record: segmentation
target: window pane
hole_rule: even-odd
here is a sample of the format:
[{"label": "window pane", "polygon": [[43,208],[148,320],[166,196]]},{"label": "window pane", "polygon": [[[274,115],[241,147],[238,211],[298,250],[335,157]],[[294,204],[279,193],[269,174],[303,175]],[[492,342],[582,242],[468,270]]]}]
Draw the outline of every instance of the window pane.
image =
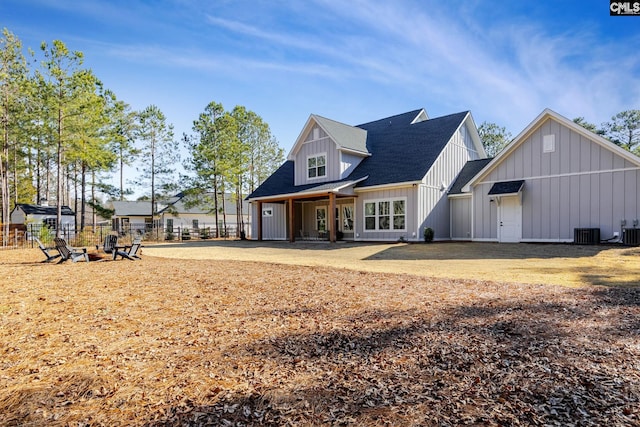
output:
[{"label": "window pane", "polygon": [[403,201],[395,201],[393,202],[394,206],[394,215],[403,214],[405,214],[405,202]]},{"label": "window pane", "polygon": [[375,204],[373,203],[365,203],[365,215],[375,215]]},{"label": "window pane", "polygon": [[366,217],[365,220],[365,229],[368,230],[375,230],[375,217]]},{"label": "window pane", "polygon": [[381,215],[389,215],[389,207],[390,209],[389,202],[387,201],[383,202],[379,202],[379,207],[378,205],[379,210],[378,214]]},{"label": "window pane", "polygon": [[308,170],[308,176],[309,178],[313,178],[316,177],[316,169],[314,168]]},{"label": "window pane", "polygon": [[326,163],[326,157],[324,156],[318,156],[317,159],[317,165],[320,166],[324,166]]},{"label": "window pane", "polygon": [[406,216],[403,215],[399,216],[394,216],[393,223],[393,228],[396,230],[404,230],[405,228],[405,217]]},{"label": "window pane", "polygon": [[320,209],[317,209],[316,212],[317,219],[322,219],[326,218],[326,212],[324,208]]},{"label": "window pane", "polygon": [[390,225],[389,222],[389,216],[380,216],[379,219],[379,229],[382,230],[388,230]]},{"label": "window pane", "polygon": [[343,206],[343,230],[348,231],[352,231],[353,229],[353,207],[349,206],[345,206],[344,208]]},{"label": "window pane", "polygon": [[316,158],[314,157],[308,159],[308,167],[311,168],[315,168],[316,164]]},{"label": "window pane", "polygon": [[326,174],[326,167],[324,166],[319,166],[317,169],[317,176],[325,176]]}]

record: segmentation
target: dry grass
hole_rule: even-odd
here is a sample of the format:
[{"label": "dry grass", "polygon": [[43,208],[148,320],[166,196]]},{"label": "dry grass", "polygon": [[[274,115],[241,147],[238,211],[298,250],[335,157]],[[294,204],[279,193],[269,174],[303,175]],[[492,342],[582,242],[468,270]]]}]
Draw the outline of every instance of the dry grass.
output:
[{"label": "dry grass", "polygon": [[[479,425],[640,425],[640,289],[630,280],[617,281],[607,269],[607,283],[621,283],[627,286],[592,286],[577,288],[491,281],[447,278],[368,271],[341,269],[273,263],[151,257],[156,248],[144,248],[144,260],[53,265],[36,263],[43,257],[37,250],[0,251],[0,425]],[[396,245],[357,261],[370,266],[397,262],[401,269],[419,268]],[[624,264],[616,267],[625,277],[636,272],[638,249],[626,249]],[[268,247],[245,248],[244,258],[260,259]],[[413,254],[425,264],[437,264],[435,255]],[[319,258],[321,249],[307,249],[306,258]],[[174,258],[184,253],[183,249],[165,247]],[[600,275],[600,265],[592,265],[586,274]],[[427,245],[408,245],[409,253]],[[603,250],[589,256],[600,261]],[[225,253],[239,249],[232,243]],[[333,251],[335,259],[346,258]]]}]

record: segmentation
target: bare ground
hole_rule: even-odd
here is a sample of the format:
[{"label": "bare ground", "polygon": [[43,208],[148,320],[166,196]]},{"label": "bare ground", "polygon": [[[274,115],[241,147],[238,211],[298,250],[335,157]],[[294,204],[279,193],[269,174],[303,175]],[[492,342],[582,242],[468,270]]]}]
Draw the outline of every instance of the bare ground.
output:
[{"label": "bare ground", "polygon": [[[116,261],[53,265],[37,263],[43,255],[35,250],[0,251],[0,425],[597,425],[640,425],[640,289],[638,285],[638,249],[593,248],[582,254],[546,245],[531,246],[540,253],[524,258],[500,245],[484,246],[474,255],[452,245],[393,245],[375,249],[346,245],[338,249],[277,246],[227,242],[209,245],[227,255],[221,259],[176,259],[191,250],[204,255],[206,247],[169,245],[144,248],[142,262]],[[484,274],[460,279],[469,262],[494,263],[520,277],[510,283]],[[556,259],[574,260],[566,282],[574,287],[542,284],[565,264]],[[290,261],[296,256],[334,268],[265,262],[273,256]],[[237,251],[250,261],[225,260]],[[342,250],[373,252],[347,257]],[[397,263],[399,273],[382,272]],[[321,250],[334,254],[322,259]],[[532,260],[516,268],[512,264]]]}]

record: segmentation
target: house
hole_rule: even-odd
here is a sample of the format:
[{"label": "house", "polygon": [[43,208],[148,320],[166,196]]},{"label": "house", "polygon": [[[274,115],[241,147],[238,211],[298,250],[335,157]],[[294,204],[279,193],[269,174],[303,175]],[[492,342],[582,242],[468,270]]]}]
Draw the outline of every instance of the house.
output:
[{"label": "house", "polygon": [[[193,230],[204,229],[216,229],[216,219],[213,210],[213,206],[191,205],[186,199],[182,193],[180,193],[172,199],[166,202],[166,206],[159,211],[164,229],[173,232],[178,229],[189,229]],[[225,223],[229,234],[235,235],[236,227],[239,222],[245,225],[246,228],[250,227],[249,203],[243,199],[242,206],[241,218],[238,218],[237,205],[231,194],[225,194],[224,203],[220,203],[218,217],[218,222],[217,226],[221,231]],[[246,235],[248,230],[244,229]]]},{"label": "house", "polygon": [[[170,232],[175,232],[186,229],[193,230],[216,227],[215,216],[212,210],[198,205],[192,206],[186,202],[183,192],[170,198],[158,201],[156,208],[157,216],[155,220],[155,226]],[[127,232],[131,229],[138,231],[150,231],[153,227],[151,212],[151,201],[114,201],[110,202],[111,207],[115,212],[112,218],[112,226],[114,230]],[[230,194],[225,196],[224,210],[226,217],[227,228],[235,230],[237,217],[236,210],[236,204]],[[243,213],[242,222],[248,226],[250,222],[248,203],[243,201]],[[219,213],[219,223],[218,227],[222,227],[223,215]]]},{"label": "house", "polygon": [[[57,207],[53,206],[29,204],[16,204],[10,215],[10,222],[13,224],[27,224],[32,223],[45,224],[53,229],[58,229],[57,218]],[[62,228],[75,228],[75,213],[69,206],[61,206],[61,222],[60,224]]]},{"label": "house", "polygon": [[553,111],[546,109],[537,117],[506,147],[493,159],[467,163],[449,192],[451,211],[451,238],[504,242],[559,242],[598,243],[602,240],[639,244],[640,194],[640,158],[582,127]]},{"label": "house", "polygon": [[152,229],[153,225],[151,203],[148,199],[147,201],[110,201],[109,206],[114,212],[112,219],[112,230],[124,233],[134,231],[144,232]]},{"label": "house", "polygon": [[399,240],[420,241],[426,227],[434,229],[436,239],[449,239],[451,219],[447,191],[468,161],[486,157],[472,117],[468,111],[430,119],[423,108],[356,126],[352,126],[311,114],[291,150],[285,163],[248,197],[252,207],[252,236],[259,240],[265,239],[294,241],[298,238],[324,238],[334,241],[341,239],[359,241],[395,241]]}]

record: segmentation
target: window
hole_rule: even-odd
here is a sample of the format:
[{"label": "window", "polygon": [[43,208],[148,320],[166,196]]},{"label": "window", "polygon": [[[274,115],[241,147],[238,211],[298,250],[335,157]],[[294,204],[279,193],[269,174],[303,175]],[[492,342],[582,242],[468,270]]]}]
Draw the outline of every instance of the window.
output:
[{"label": "window", "polygon": [[307,159],[308,165],[307,163],[308,169],[308,178],[310,179],[322,177],[326,176],[326,154],[321,154],[323,155],[313,156]]},{"label": "window", "polygon": [[262,210],[262,216],[265,217],[272,217],[273,215],[273,210],[270,208],[266,208]]},{"label": "window", "polygon": [[342,210],[343,214],[342,221],[343,221],[342,228],[343,231],[353,231],[353,206],[343,206]]},{"label": "window", "polygon": [[45,218],[42,222],[46,225],[45,226],[51,229],[57,229],[57,219],[55,218]]},{"label": "window", "polygon": [[318,207],[320,208],[316,208],[316,230],[321,231],[326,231],[326,208],[322,207]]},{"label": "window", "polygon": [[167,219],[166,222],[166,232],[170,232],[169,233],[173,232],[174,223],[173,219]]},{"label": "window", "polygon": [[365,202],[364,207],[365,230],[378,231],[395,230],[402,231],[406,230],[406,200],[379,200],[381,201]]}]

